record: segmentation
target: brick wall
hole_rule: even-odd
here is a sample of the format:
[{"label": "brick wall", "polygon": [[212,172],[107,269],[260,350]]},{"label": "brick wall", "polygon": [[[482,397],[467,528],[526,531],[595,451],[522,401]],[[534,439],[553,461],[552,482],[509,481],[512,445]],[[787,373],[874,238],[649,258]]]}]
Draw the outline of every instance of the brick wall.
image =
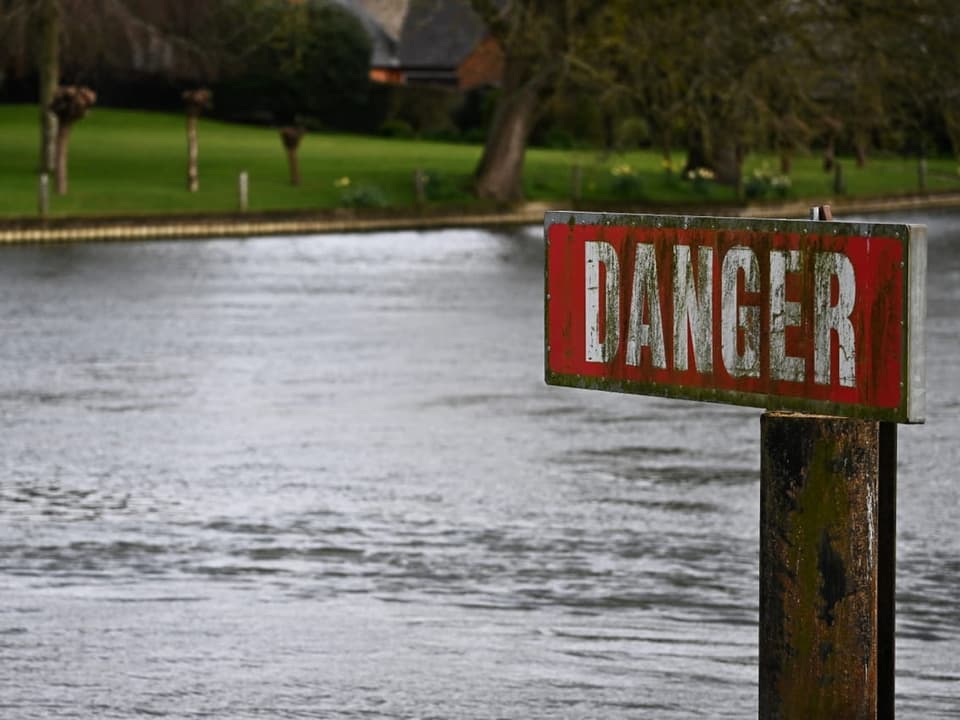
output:
[{"label": "brick wall", "polygon": [[487,36],[461,64],[457,72],[459,89],[466,90],[487,85],[499,85],[502,79],[504,63],[504,56],[499,44],[494,38]]}]

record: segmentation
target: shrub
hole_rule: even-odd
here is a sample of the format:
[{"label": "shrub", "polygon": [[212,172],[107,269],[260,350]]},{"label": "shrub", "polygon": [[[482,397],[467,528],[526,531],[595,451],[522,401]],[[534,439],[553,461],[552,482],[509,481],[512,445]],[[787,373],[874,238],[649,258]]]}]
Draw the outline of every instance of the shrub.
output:
[{"label": "shrub", "polygon": [[383,208],[389,206],[385,193],[378,187],[371,184],[360,184],[354,185],[349,178],[341,178],[334,182],[335,186],[341,188],[340,206],[346,208]]},{"label": "shrub", "polygon": [[716,174],[710,168],[704,167],[698,167],[688,170],[685,175],[685,178],[692,183],[693,190],[697,193],[703,195],[709,195],[710,183],[716,179]]},{"label": "shrub", "polygon": [[623,199],[632,199],[637,197],[641,194],[642,188],[642,183],[636,171],[630,166],[626,164],[619,164],[610,169],[610,190],[613,196]]},{"label": "shrub", "polygon": [[649,146],[651,142],[651,135],[649,125],[643,118],[637,117],[628,117],[619,123],[616,129],[616,146],[621,149],[632,149],[642,147]]},{"label": "shrub", "polygon": [[397,118],[386,120],[380,127],[380,134],[387,137],[408,139],[413,138],[415,134],[413,129],[408,122]]},{"label": "shrub", "polygon": [[461,177],[434,170],[425,170],[424,175],[424,193],[427,200],[432,202],[445,201],[469,198],[469,176]]},{"label": "shrub", "polygon": [[756,200],[763,199],[770,195],[782,199],[788,195],[791,185],[790,176],[773,174],[765,164],[759,168],[755,168],[744,184],[744,192],[747,198]]}]

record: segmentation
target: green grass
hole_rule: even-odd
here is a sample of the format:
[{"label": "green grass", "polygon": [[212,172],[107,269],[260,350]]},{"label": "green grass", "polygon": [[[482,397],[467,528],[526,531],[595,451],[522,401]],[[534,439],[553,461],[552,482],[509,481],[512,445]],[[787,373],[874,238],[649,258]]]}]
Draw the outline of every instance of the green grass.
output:
[{"label": "green grass", "polygon": [[[469,202],[469,179],[482,150],[475,145],[317,133],[306,135],[300,149],[302,185],[290,186],[285,155],[277,132],[272,129],[228,124],[206,119],[200,121],[200,192],[187,193],[185,171],[186,147],[183,115],[94,108],[73,130],[70,152],[70,190],[66,197],[52,196],[51,211],[55,216],[233,211],[237,206],[237,175],[245,170],[249,175],[251,211],[328,209],[350,204],[345,195],[366,187],[386,206],[401,208],[415,204],[413,176],[417,168],[427,171],[430,204]],[[594,203],[659,205],[735,203],[733,191],[712,183],[694,184],[664,170],[660,154],[651,150],[609,155],[585,151],[530,149],[525,164],[525,195],[530,199],[564,203],[570,199],[573,165],[582,167],[582,200]],[[34,106],[0,104],[0,216],[28,216],[37,213],[37,113]],[[842,159],[849,197],[903,194],[917,191],[917,160],[880,156],[859,170],[850,159]],[[832,194],[832,175],[823,173],[817,156],[796,159],[788,199],[828,199]],[[928,191],[960,190],[956,163],[951,159],[929,161]],[[775,168],[773,158],[748,157],[745,172],[765,164]],[[628,168],[626,182],[621,174],[619,192],[612,171],[614,167]],[[347,189],[336,186],[341,177],[351,180]]]}]

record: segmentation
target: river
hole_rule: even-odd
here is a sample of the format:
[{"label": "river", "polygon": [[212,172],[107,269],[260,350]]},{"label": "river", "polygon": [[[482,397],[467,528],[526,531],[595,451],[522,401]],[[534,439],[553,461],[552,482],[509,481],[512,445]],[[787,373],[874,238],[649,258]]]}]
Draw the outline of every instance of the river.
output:
[{"label": "river", "polygon": [[[749,718],[757,713],[759,410],[547,387],[543,382],[543,242],[539,228],[505,231],[467,230],[186,242],[7,247],[0,250],[0,718],[518,718]],[[943,213],[905,218],[929,224],[928,423],[899,429],[897,711],[904,718],[956,718],[960,707],[960,484],[960,214]]]}]

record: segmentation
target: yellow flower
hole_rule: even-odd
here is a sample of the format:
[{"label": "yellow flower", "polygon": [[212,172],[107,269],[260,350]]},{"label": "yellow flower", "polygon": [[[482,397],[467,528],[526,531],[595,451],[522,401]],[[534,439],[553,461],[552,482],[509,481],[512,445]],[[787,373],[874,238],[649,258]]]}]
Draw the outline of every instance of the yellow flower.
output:
[{"label": "yellow flower", "polygon": [[350,186],[351,182],[350,178],[346,176],[342,176],[344,177],[339,178],[334,181],[333,185],[338,188],[345,188]]}]

